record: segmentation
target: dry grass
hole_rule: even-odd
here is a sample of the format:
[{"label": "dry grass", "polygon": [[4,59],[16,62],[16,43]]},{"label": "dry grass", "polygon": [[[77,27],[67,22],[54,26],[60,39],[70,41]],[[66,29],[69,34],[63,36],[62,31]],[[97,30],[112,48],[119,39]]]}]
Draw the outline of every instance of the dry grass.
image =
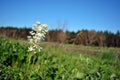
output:
[{"label": "dry grass", "polygon": [[69,54],[69,52],[74,53],[78,53],[92,55],[96,55],[102,53],[109,52],[114,53],[120,55],[120,48],[110,47],[103,47],[89,46],[78,45],[70,44],[62,44],[51,42],[44,42],[40,44],[45,45],[47,46],[45,47],[54,48],[59,48],[63,50],[64,51],[68,52]]}]

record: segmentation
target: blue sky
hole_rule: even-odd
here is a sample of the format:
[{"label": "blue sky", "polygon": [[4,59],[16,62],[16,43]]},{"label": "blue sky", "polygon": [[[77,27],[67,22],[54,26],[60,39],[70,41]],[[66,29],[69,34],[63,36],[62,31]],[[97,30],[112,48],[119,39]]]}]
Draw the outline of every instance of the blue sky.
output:
[{"label": "blue sky", "polygon": [[66,23],[67,25],[64,29],[72,31],[76,31],[84,29],[100,31],[102,30],[103,31],[107,30],[113,32],[117,32],[115,31],[120,30],[120,0],[0,0],[0,26],[7,26],[28,27],[32,28],[33,24],[37,21],[39,20],[41,23],[45,23],[49,25],[49,29],[54,29],[58,28],[58,24],[62,24]]}]

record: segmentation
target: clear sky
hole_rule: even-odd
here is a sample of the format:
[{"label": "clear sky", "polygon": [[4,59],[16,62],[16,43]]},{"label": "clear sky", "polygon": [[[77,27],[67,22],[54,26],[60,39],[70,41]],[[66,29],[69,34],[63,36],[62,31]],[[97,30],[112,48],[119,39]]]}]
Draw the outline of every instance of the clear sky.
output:
[{"label": "clear sky", "polygon": [[93,29],[97,31],[103,31],[107,30],[113,32],[117,32],[115,31],[120,30],[120,0],[0,0],[0,26],[10,26],[25,27],[29,27],[31,28],[35,22],[39,20],[42,23],[46,23],[49,25],[49,29],[55,29],[59,27],[56,25],[66,23],[68,27],[64,28],[71,31],[77,31],[82,29],[86,29],[91,30]]}]

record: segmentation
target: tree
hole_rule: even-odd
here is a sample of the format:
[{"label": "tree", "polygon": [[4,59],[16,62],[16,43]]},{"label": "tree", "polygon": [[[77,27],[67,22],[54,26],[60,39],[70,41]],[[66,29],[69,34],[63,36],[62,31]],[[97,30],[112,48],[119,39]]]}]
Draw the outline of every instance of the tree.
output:
[{"label": "tree", "polygon": [[57,34],[57,38],[59,43],[64,43],[67,37],[66,33],[61,30],[58,30]]},{"label": "tree", "polygon": [[97,39],[97,37],[95,36],[97,36],[96,32],[92,30],[91,31],[85,30],[83,30],[79,32],[76,38],[75,43],[76,44],[89,45],[94,45]]},{"label": "tree", "polygon": [[74,31],[70,32],[71,31],[66,31],[67,39],[66,38],[66,43],[71,44],[73,44],[75,41],[76,35],[77,35]]},{"label": "tree", "polygon": [[100,46],[104,46],[105,45],[106,37],[103,33],[104,32],[98,32],[97,35],[97,45]]}]

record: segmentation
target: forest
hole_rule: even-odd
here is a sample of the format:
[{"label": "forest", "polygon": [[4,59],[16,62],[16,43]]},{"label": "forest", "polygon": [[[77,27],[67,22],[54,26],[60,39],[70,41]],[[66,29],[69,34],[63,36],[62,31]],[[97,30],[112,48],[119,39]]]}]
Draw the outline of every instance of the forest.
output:
[{"label": "forest", "polygon": [[[65,31],[61,29],[55,29],[53,30],[49,30],[47,34],[46,35],[45,41],[48,42],[55,42],[59,43],[72,44],[80,45],[91,46],[97,46],[112,47],[120,47],[120,31],[118,31],[115,33],[108,31],[103,31],[87,30],[80,30],[76,32],[72,31]],[[20,28],[9,26],[5,27],[1,26],[0,29],[0,35],[3,36],[10,38],[18,39],[27,40],[27,36],[30,35],[29,32],[30,31],[33,29],[29,28]]]}]

